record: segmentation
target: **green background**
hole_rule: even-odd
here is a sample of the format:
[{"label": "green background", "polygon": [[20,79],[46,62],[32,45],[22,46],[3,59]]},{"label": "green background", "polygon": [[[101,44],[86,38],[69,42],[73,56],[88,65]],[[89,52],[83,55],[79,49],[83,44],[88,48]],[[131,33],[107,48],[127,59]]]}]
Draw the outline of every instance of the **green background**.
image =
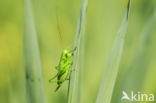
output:
[{"label": "green background", "polygon": [[[146,93],[152,93],[156,95],[156,28],[156,22],[152,21],[152,25],[151,27],[147,25],[153,18],[153,12],[156,5],[155,0],[132,0],[127,31],[125,38],[125,43],[119,68],[119,71],[113,94],[112,99],[112,103],[121,103],[122,89],[128,92],[132,91]],[[31,0],[33,10],[36,29],[38,37],[38,41],[42,65],[43,69],[44,81],[47,103],[66,103],[67,99],[67,92],[68,82],[65,82],[58,92],[54,92],[57,85],[54,83],[49,83],[48,80],[55,75],[57,71],[53,68],[58,64],[62,49],[72,47],[81,5],[81,0]],[[84,67],[81,75],[82,79],[81,90],[81,103],[94,103],[96,99],[105,68],[108,60],[115,37],[120,27],[126,10],[127,0],[88,0],[88,4],[86,16],[86,28],[84,48]],[[23,27],[24,20],[23,9],[24,5],[22,0],[0,0],[0,103],[26,103],[26,87],[24,61],[24,25]],[[144,38],[146,42],[140,47],[139,43],[144,40],[141,39]],[[146,30],[148,35],[142,36],[145,32]],[[59,24],[60,29],[56,28]],[[58,18],[59,22],[56,22]]]}]

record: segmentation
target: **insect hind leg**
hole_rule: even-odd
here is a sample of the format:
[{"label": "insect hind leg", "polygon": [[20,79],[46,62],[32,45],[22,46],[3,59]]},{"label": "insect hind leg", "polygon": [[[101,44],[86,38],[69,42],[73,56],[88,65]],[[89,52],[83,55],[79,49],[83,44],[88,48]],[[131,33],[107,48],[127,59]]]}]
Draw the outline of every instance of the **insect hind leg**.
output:
[{"label": "insect hind leg", "polygon": [[62,86],[60,85],[59,84],[55,90],[55,92]]}]

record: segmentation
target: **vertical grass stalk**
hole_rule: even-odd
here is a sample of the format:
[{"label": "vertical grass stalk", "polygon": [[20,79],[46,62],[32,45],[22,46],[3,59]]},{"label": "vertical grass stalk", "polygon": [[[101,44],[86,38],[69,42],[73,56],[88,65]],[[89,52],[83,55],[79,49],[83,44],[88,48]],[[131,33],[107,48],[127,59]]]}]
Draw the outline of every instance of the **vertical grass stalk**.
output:
[{"label": "vertical grass stalk", "polygon": [[124,42],[124,38],[126,33],[127,28],[128,20],[130,5],[131,0],[129,0],[128,3],[127,8],[123,22],[123,25],[122,23],[120,30],[119,28],[119,32],[116,37],[113,45],[112,50],[110,54],[110,55],[107,66],[106,67],[103,78],[99,91],[96,101],[96,103],[110,103],[111,101],[111,99],[115,83],[119,69],[120,60],[123,49]]},{"label": "vertical grass stalk", "polygon": [[142,89],[144,81],[148,72],[151,69],[149,68],[148,68],[151,61],[150,58],[149,53],[150,55],[150,48],[149,50],[152,41],[153,35],[154,37],[153,31],[155,27],[156,21],[155,9],[154,12],[149,18],[147,23],[143,29],[143,30],[140,37],[139,43],[138,43],[136,51],[134,55],[134,59],[127,72],[125,75],[125,78],[123,82],[123,87],[122,87],[123,89],[128,91],[129,90],[140,91]]},{"label": "vertical grass stalk", "polygon": [[31,1],[29,0],[24,0],[24,40],[25,58],[25,65],[26,83],[26,87],[27,99],[27,103],[46,103],[44,90],[43,79],[41,63],[40,59],[40,55],[38,45],[37,36],[35,28],[35,24],[34,22],[32,10],[31,5]]},{"label": "vertical grass stalk", "polygon": [[75,39],[73,48],[76,48],[76,51],[74,52],[73,61],[72,59],[73,63],[71,70],[72,72],[70,74],[70,78],[68,88],[68,103],[79,103],[80,101],[80,71],[81,67],[77,67],[82,64],[78,61],[81,59],[79,50],[80,46],[80,41],[82,33],[84,34],[84,32],[81,32],[84,30],[85,26],[85,16],[86,12],[87,4],[88,1],[86,0],[82,0],[81,8],[80,13],[79,20],[77,26],[77,30],[75,35]]}]

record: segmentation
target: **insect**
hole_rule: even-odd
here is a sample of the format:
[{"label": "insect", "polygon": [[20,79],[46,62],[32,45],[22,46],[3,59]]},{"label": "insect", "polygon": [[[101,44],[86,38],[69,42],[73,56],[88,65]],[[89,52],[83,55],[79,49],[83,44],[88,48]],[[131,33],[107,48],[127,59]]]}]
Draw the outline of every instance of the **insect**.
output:
[{"label": "insect", "polygon": [[[69,80],[69,76],[71,71],[72,62],[72,58],[74,54],[74,52],[76,49],[71,50],[69,51],[68,49],[64,49],[62,52],[58,66],[55,67],[58,72],[57,73],[54,77],[49,80],[49,82],[53,82],[57,82],[57,86],[58,85],[56,89],[55,88],[55,92],[58,90],[64,81]],[[56,78],[58,79],[55,81],[54,80]]]}]

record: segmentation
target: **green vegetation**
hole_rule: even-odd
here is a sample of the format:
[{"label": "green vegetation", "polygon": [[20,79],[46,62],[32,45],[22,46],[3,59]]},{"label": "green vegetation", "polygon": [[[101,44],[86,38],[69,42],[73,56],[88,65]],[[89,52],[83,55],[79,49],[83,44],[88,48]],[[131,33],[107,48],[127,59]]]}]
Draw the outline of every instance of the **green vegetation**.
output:
[{"label": "green vegetation", "polygon": [[[73,48],[77,48],[76,49],[74,53],[73,60],[73,64],[71,68],[72,73],[71,71],[70,76],[69,84],[68,93],[68,103],[80,103],[80,90],[81,84],[80,79],[82,66],[80,65],[82,65],[80,61],[81,60],[83,60],[80,54],[80,50],[82,53],[84,48],[81,47],[80,49],[80,44],[81,38],[83,37],[85,36],[80,37],[82,36],[81,35],[81,34],[84,35],[85,23],[85,18],[87,6],[87,0],[82,0],[82,3],[80,13],[79,19],[77,27],[77,31],[76,32],[74,46]],[[82,41],[81,45],[84,45]]]},{"label": "green vegetation", "polygon": [[112,96],[114,87],[119,69],[120,60],[123,49],[124,43],[124,38],[126,33],[128,21],[130,5],[131,0],[129,0],[128,3],[127,7],[127,11],[126,11],[122,26],[121,25],[121,29],[120,29],[118,34],[115,39],[112,49],[108,62],[107,66],[104,73],[103,80],[101,84],[96,102],[97,103],[110,103],[111,101]]},{"label": "green vegetation", "polygon": [[38,47],[38,42],[35,27],[34,19],[31,7],[31,1],[29,0],[24,0],[24,41],[25,59],[25,67],[26,87],[27,103],[46,103],[45,96],[44,88],[43,77],[41,63],[40,59],[40,55]]},{"label": "green vegetation", "polygon": [[[1,0],[0,3],[0,103],[130,103],[127,101],[121,101],[122,91],[125,91],[129,95],[131,91],[145,93],[152,93],[156,96],[156,62],[156,50],[155,46],[156,42],[156,0],[131,0],[130,6],[126,6],[130,0],[52,0],[15,0],[11,1],[5,0]],[[49,79],[55,76],[58,72],[55,68],[60,61],[61,52],[65,49],[70,50],[75,48],[77,48],[71,60],[72,62],[70,75],[70,81],[64,81],[56,93],[54,91],[58,85],[57,83],[49,83]]]}]

